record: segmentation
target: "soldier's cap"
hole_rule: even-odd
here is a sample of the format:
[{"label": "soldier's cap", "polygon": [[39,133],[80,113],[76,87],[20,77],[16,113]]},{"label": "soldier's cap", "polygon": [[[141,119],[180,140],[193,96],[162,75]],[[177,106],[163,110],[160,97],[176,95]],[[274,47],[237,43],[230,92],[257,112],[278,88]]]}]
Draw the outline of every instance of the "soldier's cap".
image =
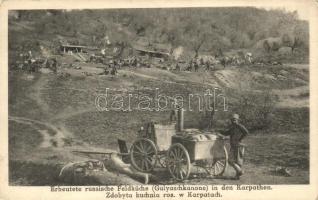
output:
[{"label": "soldier's cap", "polygon": [[232,119],[239,119],[239,115],[237,114],[233,114],[231,118]]}]

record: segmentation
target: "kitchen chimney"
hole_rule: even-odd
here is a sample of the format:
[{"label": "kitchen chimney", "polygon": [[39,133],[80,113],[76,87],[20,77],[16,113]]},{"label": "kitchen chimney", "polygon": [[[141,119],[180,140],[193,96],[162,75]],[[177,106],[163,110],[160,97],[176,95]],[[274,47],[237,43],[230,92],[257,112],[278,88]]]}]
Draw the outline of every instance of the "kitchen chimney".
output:
[{"label": "kitchen chimney", "polygon": [[184,127],[184,109],[182,108],[178,108],[177,111],[177,131],[179,132],[183,131]]}]

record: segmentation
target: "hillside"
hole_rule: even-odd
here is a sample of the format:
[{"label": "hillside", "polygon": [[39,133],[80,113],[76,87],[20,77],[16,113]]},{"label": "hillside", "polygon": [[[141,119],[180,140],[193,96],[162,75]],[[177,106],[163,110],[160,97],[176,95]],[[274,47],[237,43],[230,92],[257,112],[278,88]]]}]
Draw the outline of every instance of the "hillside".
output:
[{"label": "hillside", "polygon": [[[221,86],[225,85],[232,86],[245,77],[229,78],[227,82],[214,75],[206,75],[207,80],[215,80],[215,82],[204,82],[196,77],[200,74],[175,74],[161,70],[141,69],[137,71],[120,70],[120,75],[115,78],[107,77],[88,77],[74,75],[66,79],[58,76],[46,75],[37,75],[34,80],[28,80],[26,75],[14,73],[10,74],[10,104],[9,113],[11,117],[9,122],[10,132],[10,158],[13,169],[20,165],[28,166],[32,163],[37,163],[40,170],[44,172],[54,166],[55,171],[68,161],[84,159],[73,155],[69,152],[77,149],[102,151],[109,150],[117,150],[117,139],[120,138],[131,142],[136,139],[139,127],[150,121],[164,123],[168,122],[170,111],[160,112],[139,111],[125,112],[114,111],[102,112],[98,111],[95,104],[96,95],[104,93],[104,89],[108,87],[120,94],[128,92],[153,95],[153,88],[160,88],[160,93],[170,96],[177,94],[186,96],[194,91],[200,93],[214,85],[227,90],[230,112],[216,112],[215,128],[224,128],[224,123],[230,113],[236,110],[241,114],[245,124],[253,132],[246,142],[249,144],[247,159],[247,174],[257,166],[261,166],[265,172],[278,166],[287,166],[293,169],[293,178],[287,179],[273,176],[267,180],[260,177],[260,182],[269,184],[284,183],[305,183],[307,179],[304,171],[308,170],[308,161],[305,155],[308,155],[308,103],[295,103],[303,100],[308,101],[308,96],[303,96],[304,88],[299,93],[289,94],[289,89],[282,88],[282,81],[267,86],[274,87],[281,100],[272,108],[270,122],[263,121],[263,117],[257,118],[257,113],[263,110],[258,108],[263,99],[261,94],[250,98],[244,108],[239,105],[243,94],[249,94],[245,91],[233,92],[233,88]],[[208,119],[204,112],[187,112],[185,114],[185,122],[186,128],[195,128],[206,129],[208,125]],[[14,184],[48,184],[54,177],[48,177],[47,182],[39,182],[36,177],[32,178],[16,170],[11,172],[10,179]],[[229,74],[228,70],[219,70],[218,74]],[[254,88],[263,88],[262,82],[258,85],[252,84]],[[248,174],[242,182],[249,182],[251,178]],[[273,142],[277,142],[277,146],[268,151]],[[40,125],[29,120],[37,120],[45,125]],[[17,182],[16,177],[24,177],[22,182]],[[126,98],[124,98],[125,109],[128,103]],[[235,69],[230,71],[233,75],[237,73]],[[262,124],[270,128],[257,127]],[[264,148],[268,152],[264,158]],[[263,159],[267,160],[267,164],[263,164]],[[195,179],[189,183],[198,183]],[[136,105],[134,98],[131,105]],[[279,91],[286,91],[283,95]],[[289,138],[286,142],[286,133]],[[259,140],[263,141],[260,147]],[[44,176],[41,172],[38,176]],[[286,95],[290,95],[287,100]],[[42,131],[47,129],[47,133]]]},{"label": "hillside", "polygon": [[[144,46],[155,44],[163,44],[163,48],[170,47],[174,48],[183,47],[185,55],[190,54],[192,58],[196,54],[211,54],[216,55],[231,50],[248,49],[258,55],[270,50],[269,55],[277,55],[276,51],[282,46],[296,48],[297,59],[292,62],[309,62],[305,59],[308,54],[308,41],[309,35],[308,22],[299,20],[296,12],[288,12],[281,10],[273,10],[269,11],[253,8],[190,8],[182,9],[172,8],[170,9],[133,9],[97,10],[93,11],[89,10],[73,11],[58,10],[18,11],[18,18],[12,18],[9,22],[9,38],[10,50],[25,50],[30,49],[39,52],[40,45],[53,51],[57,49],[60,43],[78,44],[105,48],[108,44],[121,45],[127,48],[136,42]],[[18,37],[22,30],[25,37]],[[263,41],[267,41],[265,47]],[[290,55],[289,59],[295,57]]]}]

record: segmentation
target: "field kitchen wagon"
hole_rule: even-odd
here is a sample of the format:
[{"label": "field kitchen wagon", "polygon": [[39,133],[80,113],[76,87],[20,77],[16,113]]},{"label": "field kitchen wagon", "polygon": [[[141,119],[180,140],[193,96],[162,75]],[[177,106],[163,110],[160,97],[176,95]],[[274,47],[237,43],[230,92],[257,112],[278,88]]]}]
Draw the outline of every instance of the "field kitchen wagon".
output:
[{"label": "field kitchen wagon", "polygon": [[150,172],[156,167],[158,162],[162,167],[166,167],[173,178],[177,180],[184,180],[188,178],[191,171],[191,167],[202,167],[207,173],[205,174],[212,176],[218,176],[223,174],[227,166],[228,154],[225,145],[225,139],[219,134],[215,132],[202,132],[196,129],[183,129],[183,109],[178,109],[178,116],[177,129],[175,124],[162,125],[162,124],[148,123],[144,133],[139,136],[139,139],[133,142],[129,153],[132,166],[139,171],[144,172]]}]

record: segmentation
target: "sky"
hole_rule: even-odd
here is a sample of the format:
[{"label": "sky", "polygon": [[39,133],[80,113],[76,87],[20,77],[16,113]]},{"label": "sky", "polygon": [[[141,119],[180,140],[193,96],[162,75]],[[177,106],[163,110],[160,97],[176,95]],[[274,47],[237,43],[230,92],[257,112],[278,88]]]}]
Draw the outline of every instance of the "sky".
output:
[{"label": "sky", "polygon": [[[275,9],[285,9],[285,10],[290,12],[297,11],[298,15],[301,20],[309,20],[310,16],[310,8],[309,10],[308,6],[300,5],[290,5],[287,7],[288,6],[284,7],[265,7],[266,10]],[[264,8],[263,6],[262,8]]]}]

